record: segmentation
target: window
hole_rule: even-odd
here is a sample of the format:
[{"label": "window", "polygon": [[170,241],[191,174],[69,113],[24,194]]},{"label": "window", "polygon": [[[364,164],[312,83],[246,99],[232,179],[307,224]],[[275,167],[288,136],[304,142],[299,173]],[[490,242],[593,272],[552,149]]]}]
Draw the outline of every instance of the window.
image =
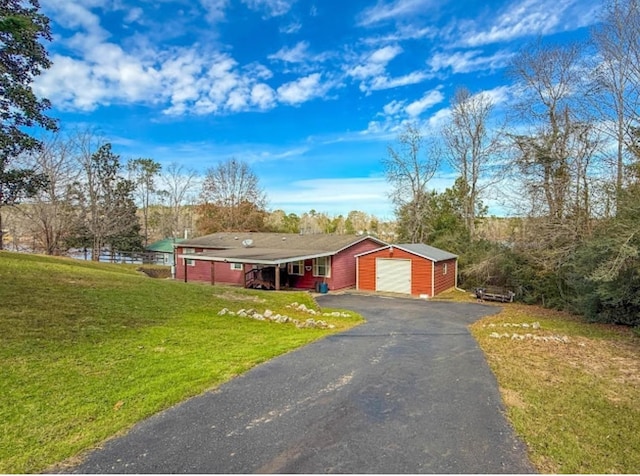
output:
[{"label": "window", "polygon": [[289,268],[288,273],[292,275],[296,275],[303,276],[304,274],[304,261],[295,261],[297,262],[293,262],[289,263]]},{"label": "window", "polygon": [[[184,248],[183,250],[183,254],[194,254],[195,252],[195,248]],[[186,259],[186,265],[191,266],[195,266],[195,260],[190,259]]]},{"label": "window", "polygon": [[330,257],[321,257],[314,259],[313,265],[313,277],[330,277]]},{"label": "window", "polygon": [[231,270],[237,270],[242,271],[243,269],[243,264],[241,263],[231,263],[230,266]]},{"label": "window", "polygon": [[443,275],[446,275],[448,271],[448,263],[444,263],[443,266]]}]

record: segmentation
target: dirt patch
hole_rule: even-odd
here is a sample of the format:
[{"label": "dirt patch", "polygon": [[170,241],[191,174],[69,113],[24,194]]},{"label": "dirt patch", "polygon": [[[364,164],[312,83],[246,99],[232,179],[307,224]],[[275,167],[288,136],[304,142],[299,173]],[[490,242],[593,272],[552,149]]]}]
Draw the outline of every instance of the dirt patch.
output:
[{"label": "dirt patch", "polygon": [[226,291],[220,294],[216,294],[217,296],[226,300],[235,301],[240,301],[244,302],[246,301],[251,302],[262,303],[266,302],[265,299],[255,296],[238,294],[228,291]]},{"label": "dirt patch", "polygon": [[526,408],[527,404],[523,400],[518,392],[514,390],[500,387],[500,392],[504,402],[508,407],[513,407],[522,409]]}]

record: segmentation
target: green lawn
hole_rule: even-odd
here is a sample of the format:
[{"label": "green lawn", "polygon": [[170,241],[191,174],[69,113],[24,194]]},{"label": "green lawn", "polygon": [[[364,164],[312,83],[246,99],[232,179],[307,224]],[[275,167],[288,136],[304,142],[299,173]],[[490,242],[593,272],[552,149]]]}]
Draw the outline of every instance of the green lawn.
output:
[{"label": "green lawn", "polygon": [[89,263],[67,259],[0,252],[0,473],[44,472],[54,464],[65,460],[132,426],[136,422],[176,403],[220,384],[260,363],[336,331],[348,328],[361,322],[359,315],[348,318],[326,317],[322,318],[336,326],[335,330],[299,329],[291,324],[279,324],[217,314],[223,308],[238,310],[242,308],[269,309],[304,321],[310,316],[285,306],[295,301],[317,309],[317,305],[307,293],[250,291],[238,288],[192,284],[150,278],[137,271],[135,266]]},{"label": "green lawn", "polygon": [[[629,328],[611,325],[589,324],[573,316],[532,306],[505,304],[501,313],[486,318],[472,325],[472,331],[481,346],[498,381],[508,417],[528,447],[531,459],[539,471],[545,473],[638,473],[640,469],[640,338]],[[514,326],[537,323],[540,328]],[[567,339],[560,343],[554,337]],[[525,338],[512,338],[514,333]],[[511,336],[497,338],[495,334]]]}]

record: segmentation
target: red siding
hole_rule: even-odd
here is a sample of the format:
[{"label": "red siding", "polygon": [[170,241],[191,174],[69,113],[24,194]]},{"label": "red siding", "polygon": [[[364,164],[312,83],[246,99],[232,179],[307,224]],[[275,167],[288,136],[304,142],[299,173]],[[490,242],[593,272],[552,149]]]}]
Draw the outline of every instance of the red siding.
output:
[{"label": "red siding", "polygon": [[359,243],[344,250],[332,257],[331,272],[331,277],[327,281],[330,290],[338,290],[356,286],[356,260],[355,255],[376,249],[381,245],[369,239],[366,239]]},{"label": "red siding", "polygon": [[[357,286],[358,290],[376,291],[376,258],[410,259],[412,264],[411,269],[411,295],[433,295],[432,277],[435,277],[435,295],[455,286],[456,259],[435,263],[430,260],[396,248],[391,249],[387,248],[359,257],[357,265],[358,273],[358,281]],[[447,274],[443,275],[443,264],[447,262]]]},{"label": "red siding", "polygon": [[382,253],[376,253],[374,252],[358,258],[357,261],[357,282],[356,286],[358,290],[372,291],[376,291],[376,257],[384,257]]},{"label": "red siding", "polygon": [[[450,260],[444,261],[436,263],[435,274],[435,295],[452,288],[455,286],[456,262],[455,258]],[[448,271],[444,274],[445,263]]]},{"label": "red siding", "polygon": [[[210,262],[204,261],[196,261],[194,266],[186,265],[187,273],[187,281],[199,281],[210,282],[211,278],[211,267]],[[177,258],[176,267],[176,279],[184,281],[185,273],[184,259]],[[176,247],[176,256],[184,253],[184,248],[180,247]],[[195,248],[196,253],[204,251],[199,248]]]},{"label": "red siding", "polygon": [[[425,295],[432,296],[432,270],[434,263],[430,260],[410,254],[403,251],[403,255],[412,260],[412,295]],[[393,254],[396,254],[398,250]]]},{"label": "red siding", "polygon": [[[232,284],[236,284],[244,286],[244,270],[235,270],[231,269],[231,263],[219,262],[215,262],[215,282],[225,283]],[[247,264],[247,271],[252,267]]]},{"label": "red siding", "polygon": [[[301,289],[315,289],[315,284],[316,280],[320,280],[322,278],[313,278],[313,260],[309,259],[310,260],[305,260],[304,267],[304,275],[300,276],[294,275],[290,276],[290,283],[291,287]],[[308,271],[307,268],[311,268]]]},{"label": "red siding", "polygon": [[[313,277],[313,259],[305,260],[304,276],[290,275],[289,278],[290,287],[302,289],[315,289],[317,282],[326,282],[330,290],[336,290],[356,286],[356,262],[355,255],[378,248],[380,244],[368,238],[331,256],[331,273],[329,278]],[[230,263],[215,262],[214,277],[215,283],[237,284],[244,285],[244,271],[230,270]],[[211,282],[211,267],[214,262],[195,260],[195,266],[187,266],[187,281]],[[176,266],[176,279],[184,281],[184,259],[178,259]],[[176,250],[176,255],[183,254],[184,248],[179,246]],[[249,270],[252,266],[247,264],[244,269]],[[204,251],[197,247],[196,253]]]}]

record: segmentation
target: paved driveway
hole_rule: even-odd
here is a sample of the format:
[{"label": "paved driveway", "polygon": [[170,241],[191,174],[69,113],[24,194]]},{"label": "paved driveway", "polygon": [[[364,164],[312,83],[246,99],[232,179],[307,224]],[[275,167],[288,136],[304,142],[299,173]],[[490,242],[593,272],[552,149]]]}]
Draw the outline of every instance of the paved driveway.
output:
[{"label": "paved driveway", "polygon": [[533,471],[523,448],[504,418],[496,382],[466,326],[482,316],[493,313],[497,308],[481,305],[397,299],[372,296],[328,294],[319,298],[321,306],[351,309],[362,313],[368,322],[352,330],[322,340],[257,367],[216,390],[190,400],[142,422],[125,436],[108,442],[103,448],[90,454],[74,473],[479,473],[524,473]]}]

